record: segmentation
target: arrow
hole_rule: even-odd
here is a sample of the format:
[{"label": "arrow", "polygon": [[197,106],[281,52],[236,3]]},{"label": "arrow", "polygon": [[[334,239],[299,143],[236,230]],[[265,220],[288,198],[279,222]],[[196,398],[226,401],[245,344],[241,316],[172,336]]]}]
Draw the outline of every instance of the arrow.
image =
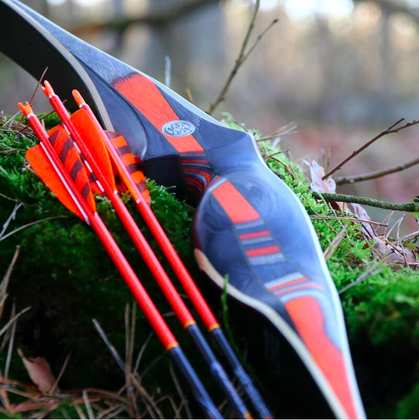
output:
[{"label": "arrow", "polygon": [[[80,155],[68,133],[60,126],[50,131],[50,136],[46,131],[32,110],[30,105],[27,101],[25,106],[19,102],[19,107],[27,118],[29,123],[41,143],[27,151],[27,158],[32,166],[41,178],[60,200],[66,206],[92,227],[98,237],[125,281],[164,347],[178,366],[191,388],[195,398],[204,411],[208,418],[222,418],[208,394],[163,318],[157,309],[97,212],[88,175],[82,162]],[[53,146],[59,147],[59,153]]]},{"label": "arrow", "polygon": [[[228,377],[224,369],[220,364],[179,294],[135,222],[119,195],[115,183],[111,164],[105,144],[102,140],[103,130],[90,118],[87,109],[80,109],[70,117],[68,112],[60,99],[55,93],[51,85],[46,80],[41,88],[49,99],[51,104],[85,160],[86,166],[97,179],[99,185],[109,199],[136,247],[146,263],[182,325],[191,336],[210,368],[211,374],[226,396],[235,411],[237,416],[241,418],[251,418],[250,414]],[[139,194],[137,199],[149,208],[137,186],[135,187]]]},{"label": "arrow", "polygon": [[134,178],[138,173],[129,170],[124,159],[129,162],[136,161],[123,137],[115,133],[105,132],[89,106],[77,90],[73,90],[72,94],[80,109],[85,110],[99,132],[99,136],[106,145],[113,164],[122,182],[130,193],[140,213],[162,250],[199,315],[203,321],[207,329],[213,336],[232,367],[235,375],[261,418],[272,418],[273,416],[253,382],[242,366],[215,317],[174,248],[153,212],[144,198],[144,191],[140,191],[138,181]]}]

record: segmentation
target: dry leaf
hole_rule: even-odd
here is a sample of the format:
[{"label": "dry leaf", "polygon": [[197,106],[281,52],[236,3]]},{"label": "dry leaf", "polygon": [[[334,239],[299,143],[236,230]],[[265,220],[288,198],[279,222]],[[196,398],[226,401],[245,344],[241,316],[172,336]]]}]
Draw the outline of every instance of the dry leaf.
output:
[{"label": "dry leaf", "polygon": [[[355,217],[359,219],[371,221],[371,219],[364,207],[358,204],[352,203],[351,202],[351,206],[353,209],[353,213]],[[378,236],[377,233],[372,225],[368,223],[362,223],[365,232],[369,234],[371,238],[375,238]]]},{"label": "dry leaf", "polygon": [[32,381],[35,383],[42,394],[47,394],[53,387],[56,381],[55,377],[52,373],[49,363],[43,358],[39,357],[27,359],[22,351],[19,347],[18,352]]},{"label": "dry leaf", "polygon": [[[324,168],[320,165],[314,160],[308,161],[304,161],[310,168],[311,182],[310,186],[313,191],[320,193],[336,193],[336,185],[334,180],[330,177],[324,180],[322,178],[325,174]],[[340,202],[332,202],[332,201],[328,203],[335,209],[338,210],[342,210],[345,208],[345,204]]]},{"label": "dry leaf", "polygon": [[322,178],[325,174],[324,168],[320,165],[314,160],[311,161],[303,161],[308,165],[310,169],[310,173],[312,182],[311,182],[310,186],[313,191],[320,193],[336,193],[336,185],[334,180],[330,177],[323,181]]},{"label": "dry leaf", "polygon": [[386,260],[390,265],[393,270],[397,270],[401,267],[397,265],[401,265],[404,266],[408,265],[412,268],[416,270],[418,263],[417,253],[413,250],[406,247],[402,245],[398,245],[394,244],[389,241],[383,236],[377,236],[374,238],[374,242],[373,250],[381,256],[389,256]]}]

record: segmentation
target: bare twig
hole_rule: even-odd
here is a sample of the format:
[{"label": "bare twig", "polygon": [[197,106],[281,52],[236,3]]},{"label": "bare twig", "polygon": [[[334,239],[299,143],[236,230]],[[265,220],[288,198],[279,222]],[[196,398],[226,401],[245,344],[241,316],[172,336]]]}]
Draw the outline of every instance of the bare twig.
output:
[{"label": "bare twig", "polygon": [[322,179],[324,180],[326,179],[338,170],[345,164],[356,156],[368,147],[373,143],[384,136],[390,134],[397,133],[402,130],[412,126],[418,124],[419,122],[415,120],[402,126],[396,127],[405,119],[402,118],[392,125],[385,130],[380,133],[351,154],[350,156],[346,158],[334,168],[324,175]]},{"label": "bare twig", "polygon": [[292,168],[293,167],[288,167],[285,163],[273,156],[271,156],[271,160],[272,159],[281,164],[286,170],[293,180],[295,180],[297,178],[295,174],[293,173]]},{"label": "bare twig", "polygon": [[317,199],[323,199],[327,202],[340,202],[353,203],[391,210],[401,211],[408,212],[412,213],[419,212],[419,203],[414,202],[400,203],[394,203],[382,201],[366,197],[361,197],[352,195],[340,194],[326,193],[322,193],[312,192],[313,196]]},{"label": "bare twig", "polygon": [[257,46],[262,39],[266,34],[279,20],[277,17],[258,35],[258,36],[255,41],[245,54],[242,59],[242,62],[246,61],[247,59]]},{"label": "bare twig", "polygon": [[404,215],[398,219],[390,229],[386,232],[385,237],[387,239],[388,239],[392,231],[397,227],[399,233],[399,229],[400,225],[403,221],[405,217],[405,215]]},{"label": "bare twig", "polygon": [[342,240],[345,233],[347,229],[347,226],[344,226],[337,236],[332,240],[332,242],[328,248],[324,251],[324,256],[326,261],[330,258],[332,257],[339,245]]},{"label": "bare twig", "polygon": [[136,361],[133,373],[135,374],[133,375],[137,374],[140,364],[142,357],[147,346],[154,334],[153,332],[149,334],[149,335],[144,343],[141,348],[137,358]]},{"label": "bare twig", "polygon": [[241,128],[247,133],[250,133],[249,129],[246,128],[245,124],[240,122],[236,120],[233,120],[233,123],[237,125]]},{"label": "bare twig", "polygon": [[16,315],[9,320],[6,324],[0,331],[0,336],[1,336],[6,332],[10,325],[11,325],[22,315],[31,309],[31,307],[27,307],[21,311]]},{"label": "bare twig", "polygon": [[403,164],[384,170],[376,171],[360,175],[354,176],[340,177],[335,180],[336,184],[340,185],[365,181],[382,177],[391,174],[402,171],[418,164],[419,164],[419,159],[417,158]]},{"label": "bare twig", "polygon": [[138,407],[136,403],[135,393],[132,385],[135,380],[133,373],[132,375],[133,360],[133,356],[135,336],[135,326],[136,310],[136,306],[134,303],[132,308],[131,317],[131,323],[130,320],[130,305],[129,303],[126,304],[125,319],[126,341],[126,361],[125,368],[126,388],[129,401],[128,407],[131,418],[139,418],[139,412]]},{"label": "bare twig", "polygon": [[291,134],[298,133],[298,131],[296,131],[297,127],[297,125],[293,122],[291,122],[282,127],[276,132],[267,136],[257,139],[256,142],[262,142],[278,138],[279,137]]},{"label": "bare twig", "polygon": [[[154,403],[151,397],[137,379],[135,375],[131,374],[131,379],[133,383],[140,395],[147,409],[149,414],[152,418],[156,418],[154,410],[160,418],[164,418],[160,410]],[[104,331],[100,325],[97,320],[93,319],[94,326],[98,332],[116,361],[118,365],[125,374],[126,372],[126,368],[125,363],[115,348],[110,342],[107,337]],[[153,365],[153,362],[148,366]],[[123,387],[126,388],[126,385]]]},{"label": "bare twig", "polygon": [[77,412],[79,416],[79,418],[85,420],[86,418],[83,411],[79,406],[78,404],[74,403],[73,404],[73,405]]},{"label": "bare twig", "polygon": [[95,327],[102,339],[114,358],[120,368],[125,372],[125,364],[121,357],[115,348],[110,342],[107,337],[104,331],[97,320],[93,319],[92,321]]},{"label": "bare twig", "polygon": [[391,252],[377,262],[365,272],[359,276],[356,280],[352,282],[348,285],[343,288],[339,291],[339,294],[341,294],[350,288],[366,280],[370,277],[378,273],[384,269],[378,270],[377,271],[377,267],[378,267],[392,255],[393,255],[393,252]]},{"label": "bare twig", "polygon": [[40,78],[37,83],[37,85],[29,101],[29,104],[32,104],[32,102],[38,90],[40,85],[46,74],[48,70],[48,67],[46,67],[43,72]]},{"label": "bare twig", "polygon": [[360,223],[365,223],[377,226],[381,226],[386,227],[389,225],[381,222],[376,222],[368,220],[361,219],[348,217],[331,216],[315,215],[310,215],[311,220],[312,219],[325,220],[338,220],[352,222],[362,224]]},{"label": "bare twig", "polygon": [[185,91],[187,95],[188,101],[192,103],[193,105],[194,101],[194,100],[191,89],[192,88],[188,87],[184,89],[186,90]]},{"label": "bare twig", "polygon": [[19,202],[20,203],[16,203],[15,206],[10,215],[4,224],[0,233],[0,239],[2,238],[12,220],[14,220],[16,217],[17,212],[23,205],[23,203]]},{"label": "bare twig", "polygon": [[95,417],[89,400],[88,395],[86,390],[83,390],[83,398],[87,413],[88,413],[89,419],[94,419]]},{"label": "bare twig", "polygon": [[291,149],[289,148],[282,150],[271,154],[269,155],[264,156],[264,160],[266,160],[280,154],[286,153]]},{"label": "bare twig", "polygon": [[[11,412],[11,407],[9,397],[5,388],[1,386],[0,389],[0,398],[6,410],[7,417],[9,417],[9,413]],[[0,381],[3,382],[3,376],[1,370],[0,373]]]},{"label": "bare twig", "polygon": [[0,241],[2,241],[16,233],[28,227],[47,221],[63,218],[67,218],[67,216],[61,215],[63,216],[58,216],[50,217],[35,221],[22,226],[5,235],[0,238]]},{"label": "bare twig", "polygon": [[13,201],[19,203],[20,203],[20,200],[15,199],[7,196],[1,193],[0,192],[0,197],[2,197],[8,200]]},{"label": "bare twig", "polygon": [[401,240],[402,244],[404,242],[416,240],[419,236],[419,231],[415,231],[415,232],[409,234],[402,237]]},{"label": "bare twig", "polygon": [[3,306],[4,302],[3,299],[7,292],[8,285],[10,281],[11,275],[14,267],[17,261],[20,251],[20,245],[18,245],[13,256],[12,260],[0,285],[0,295],[2,299],[2,303],[0,306],[0,319],[1,319],[3,311]]},{"label": "bare twig", "polygon": [[179,381],[173,368],[172,362],[170,362],[169,367],[170,373],[174,384],[179,396],[181,399],[182,403],[181,405],[175,414],[176,414],[175,418],[179,418],[180,416],[180,411],[182,407],[185,407],[185,410],[187,414],[187,418],[193,418],[189,406],[187,398],[186,398],[182,388]]},{"label": "bare twig", "polygon": [[60,381],[65,371],[71,356],[71,351],[67,356],[62,367],[58,376],[54,384],[49,393],[49,395],[53,395],[58,388],[59,381]]},{"label": "bare twig", "polygon": [[171,60],[169,55],[166,55],[165,58],[165,85],[169,88],[170,88],[171,82]]},{"label": "bare twig", "polygon": [[235,62],[235,64],[225,84],[216,100],[211,104],[208,113],[210,116],[223,100],[224,101],[230,86],[235,76],[240,68],[248,58],[253,51],[266,33],[278,22],[278,18],[275,18],[261,34],[257,38],[252,45],[248,48],[249,41],[254,28],[258,12],[260,5],[260,0],[256,0],[250,23],[243,42],[238,56]]},{"label": "bare twig", "polygon": [[[8,377],[10,366],[13,350],[14,341],[15,335],[16,330],[17,320],[13,323],[12,328],[12,330],[10,338],[8,351],[6,361],[4,373],[4,379],[7,379]],[[16,305],[14,301],[13,303],[11,317],[12,319],[16,314]]]}]

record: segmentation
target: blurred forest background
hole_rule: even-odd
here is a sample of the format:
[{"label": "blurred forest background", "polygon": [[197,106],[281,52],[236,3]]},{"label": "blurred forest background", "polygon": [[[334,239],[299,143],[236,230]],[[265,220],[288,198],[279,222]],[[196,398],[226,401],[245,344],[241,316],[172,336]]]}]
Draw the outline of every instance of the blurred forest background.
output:
[{"label": "blurred forest background", "polygon": [[[262,0],[254,35],[258,35],[278,16],[279,22],[272,27],[237,74],[226,99],[213,114],[219,119],[226,110],[246,126],[268,134],[291,122],[297,123],[298,133],[281,138],[282,148],[289,148],[297,161],[309,158],[319,161],[322,153],[330,158],[332,167],[373,136],[403,117],[408,121],[419,119],[419,0],[388,0],[366,1],[344,0]],[[61,26],[90,43],[163,82],[167,82],[165,68],[170,57],[170,87],[186,98],[186,90],[190,90],[195,104],[206,111],[218,95],[235,62],[252,14],[253,0],[25,0],[27,4]],[[419,128],[413,127],[398,134],[384,137],[339,171],[335,176],[359,174],[392,167],[419,157]],[[419,170],[419,166],[371,181],[338,187],[338,192],[349,193],[397,202],[411,201],[419,193],[415,181]],[[0,55],[0,110],[9,115],[16,113],[18,101],[30,96],[35,86],[34,80],[4,56]],[[39,94],[34,108],[39,112],[50,110],[46,102]],[[417,230],[413,215],[407,215],[403,231]],[[370,215],[376,220],[385,217],[386,212],[371,208]],[[7,42],[7,28],[2,28],[3,42]]]}]

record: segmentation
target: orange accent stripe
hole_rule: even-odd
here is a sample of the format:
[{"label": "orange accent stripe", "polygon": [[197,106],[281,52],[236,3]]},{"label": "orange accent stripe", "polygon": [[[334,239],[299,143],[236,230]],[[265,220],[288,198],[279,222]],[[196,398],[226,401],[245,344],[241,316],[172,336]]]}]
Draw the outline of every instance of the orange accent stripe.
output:
[{"label": "orange accent stripe", "polygon": [[219,328],[220,328],[220,324],[216,323],[214,324],[213,324],[208,327],[208,331],[211,332],[216,329]]},{"label": "orange accent stripe", "polygon": [[319,304],[313,297],[300,297],[292,300],[285,304],[287,310],[303,341],[320,369],[329,383],[346,412],[349,418],[358,418],[354,401],[352,397],[347,373],[343,356],[340,351],[328,337],[325,330],[325,317]]},{"label": "orange accent stripe", "polygon": [[132,179],[133,179],[136,184],[147,181],[146,180],[145,177],[142,171],[138,170],[131,174]]},{"label": "orange accent stripe", "polygon": [[184,330],[185,329],[192,325],[196,325],[196,322],[194,320],[190,320],[190,321],[185,322],[183,326]]},{"label": "orange accent stripe", "polygon": [[111,139],[110,140],[113,146],[117,149],[120,147],[127,146],[127,144],[123,136],[118,136]]},{"label": "orange accent stripe", "polygon": [[281,252],[280,251],[279,247],[275,245],[271,246],[248,250],[246,251],[246,255],[249,257],[261,256],[266,255],[277,253]]},{"label": "orange accent stripe", "polygon": [[269,230],[265,230],[263,231],[255,232],[252,233],[240,234],[239,237],[242,241],[243,240],[255,238],[267,236],[271,235]]},{"label": "orange accent stripe", "polygon": [[151,202],[151,197],[148,189],[146,189],[146,190],[142,192],[142,195],[146,202],[146,203],[150,204]]},{"label": "orange accent stripe", "polygon": [[313,284],[310,284],[306,285],[302,285],[294,287],[290,289],[285,290],[281,290],[274,293],[275,296],[278,296],[296,291],[306,289],[315,289],[324,290],[324,289],[321,285]]},{"label": "orange accent stripe", "polygon": [[179,343],[177,342],[171,342],[173,343],[169,343],[166,347],[166,351],[170,351],[171,349],[175,347],[179,347]]},{"label": "orange accent stripe", "polygon": [[114,86],[118,92],[119,92],[139,110],[151,123],[169,142],[179,153],[203,153],[204,150],[192,135],[181,137],[171,137],[163,133],[162,128],[166,123],[180,119],[169,104],[155,84],[150,80],[141,74],[135,73],[128,77],[117,81]]},{"label": "orange accent stripe", "polygon": [[269,291],[273,291],[278,289],[290,286],[294,284],[302,283],[303,282],[309,280],[305,277],[302,277],[297,279],[289,281],[285,283],[274,286],[268,289]]},{"label": "orange accent stripe", "polygon": [[121,157],[120,157],[122,161],[126,167],[133,164],[137,164],[137,163],[134,157],[131,153],[129,153],[125,155]]},{"label": "orange accent stripe", "polygon": [[226,181],[212,191],[212,194],[217,200],[226,212],[234,224],[254,221],[260,219],[260,217],[256,210],[251,205],[235,187],[230,181]]}]

